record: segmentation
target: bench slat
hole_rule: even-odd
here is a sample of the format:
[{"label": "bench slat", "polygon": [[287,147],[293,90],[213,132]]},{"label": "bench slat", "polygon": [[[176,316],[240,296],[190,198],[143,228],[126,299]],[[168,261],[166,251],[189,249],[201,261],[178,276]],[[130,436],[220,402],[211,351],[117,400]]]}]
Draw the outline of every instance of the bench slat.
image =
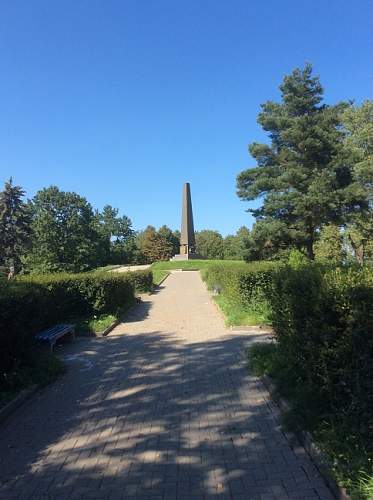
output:
[{"label": "bench slat", "polygon": [[59,324],[47,330],[45,330],[39,333],[35,336],[36,339],[42,341],[47,341],[52,342],[56,339],[70,332],[74,332],[75,325],[73,324]]}]

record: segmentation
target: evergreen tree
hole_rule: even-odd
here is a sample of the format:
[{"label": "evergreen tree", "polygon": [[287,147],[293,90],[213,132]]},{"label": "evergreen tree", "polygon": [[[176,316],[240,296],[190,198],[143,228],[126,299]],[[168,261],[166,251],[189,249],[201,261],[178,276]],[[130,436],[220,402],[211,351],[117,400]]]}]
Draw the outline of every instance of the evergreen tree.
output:
[{"label": "evergreen tree", "polygon": [[21,258],[29,243],[30,239],[30,215],[26,205],[23,200],[25,193],[20,186],[14,186],[11,178],[9,181],[5,183],[4,189],[0,194],[0,265],[5,266],[8,270],[13,267],[16,273],[21,269]]},{"label": "evergreen tree", "polygon": [[[269,135],[270,144],[252,143],[249,147],[250,154],[257,160],[257,166],[241,173],[237,178],[238,196],[244,200],[264,199],[261,208],[249,210],[267,231],[268,240],[280,239],[299,248],[306,248],[307,257],[314,259],[314,245],[319,231],[327,223],[341,221],[348,211],[362,207],[365,202],[358,183],[354,178],[351,164],[344,148],[344,134],[341,128],[341,114],[347,105],[328,106],[322,103],[323,90],[318,77],[312,76],[312,67],[307,65],[303,70],[297,69],[285,77],[280,87],[282,98],[281,104],[269,101],[262,105],[262,110],[258,117],[258,122]],[[269,238],[271,229],[274,235]]]}]

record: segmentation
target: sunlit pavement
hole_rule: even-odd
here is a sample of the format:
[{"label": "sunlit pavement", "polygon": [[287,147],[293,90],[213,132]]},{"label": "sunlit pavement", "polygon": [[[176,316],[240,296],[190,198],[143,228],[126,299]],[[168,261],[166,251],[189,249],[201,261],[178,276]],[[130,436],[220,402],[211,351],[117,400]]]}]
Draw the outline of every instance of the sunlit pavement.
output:
[{"label": "sunlit pavement", "polygon": [[226,329],[197,272],[184,272],[171,274],[156,294],[145,298],[132,312],[125,323],[120,324],[106,339],[83,339],[58,349],[69,368],[67,374],[17,411],[0,429],[0,499],[150,499],[235,499],[239,500],[328,499],[333,498],[303,448],[290,446],[279,425],[277,411],[270,402],[266,391],[258,379],[248,373],[245,358],[245,348],[251,343],[263,339],[261,335],[232,332]]}]

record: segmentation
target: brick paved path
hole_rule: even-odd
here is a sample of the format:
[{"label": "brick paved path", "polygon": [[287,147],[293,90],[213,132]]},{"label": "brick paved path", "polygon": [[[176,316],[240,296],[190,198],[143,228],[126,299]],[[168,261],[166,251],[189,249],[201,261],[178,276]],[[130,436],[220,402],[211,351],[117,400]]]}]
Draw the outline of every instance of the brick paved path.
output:
[{"label": "brick paved path", "polygon": [[197,272],[186,272],[171,275],[158,293],[147,298],[133,312],[126,323],[118,326],[110,336],[104,339],[85,339],[59,349],[69,365],[69,371],[65,376],[20,409],[0,430],[0,499],[125,499],[129,498],[166,499],[278,499],[332,499],[331,495],[302,449],[292,449],[281,432],[276,415],[260,382],[247,372],[243,355],[245,346],[260,337],[225,330],[221,318],[213,305]]}]

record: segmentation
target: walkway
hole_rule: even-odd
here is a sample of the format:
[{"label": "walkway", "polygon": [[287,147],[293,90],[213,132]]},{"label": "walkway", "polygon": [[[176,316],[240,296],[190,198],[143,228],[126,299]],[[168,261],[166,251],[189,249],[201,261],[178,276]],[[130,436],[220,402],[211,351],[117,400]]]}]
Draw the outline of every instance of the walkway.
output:
[{"label": "walkway", "polygon": [[105,500],[128,499],[178,500],[185,499],[284,500],[332,499],[331,495],[302,448],[292,449],[280,429],[276,415],[260,382],[248,373],[244,358],[244,347],[260,337],[225,330],[220,316],[212,303],[197,272],[172,273],[158,293],[147,298],[133,312],[126,323],[119,325],[108,338],[100,339],[83,339],[59,349],[70,366],[65,376],[20,409],[0,430],[0,499],[96,499]]}]

